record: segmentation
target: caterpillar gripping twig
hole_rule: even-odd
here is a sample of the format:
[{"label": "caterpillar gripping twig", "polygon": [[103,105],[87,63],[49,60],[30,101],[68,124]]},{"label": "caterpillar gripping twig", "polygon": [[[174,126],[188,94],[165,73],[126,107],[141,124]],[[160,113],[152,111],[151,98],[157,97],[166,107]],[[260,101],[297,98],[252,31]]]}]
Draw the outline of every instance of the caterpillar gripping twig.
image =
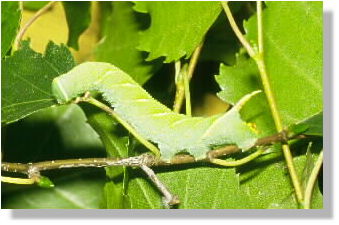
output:
[{"label": "caterpillar gripping twig", "polygon": [[66,103],[81,95],[87,91],[97,91],[102,93],[103,97],[120,117],[131,125],[141,136],[150,141],[157,144],[160,150],[162,159],[169,161],[176,153],[186,152],[192,155],[197,159],[201,159],[206,157],[206,153],[214,146],[235,144],[244,150],[251,148],[257,140],[257,136],[249,126],[241,119],[239,111],[242,105],[246,103],[252,96],[261,91],[256,91],[244,96],[233,108],[224,114],[208,117],[192,117],[174,112],[156,100],[127,74],[118,68],[108,63],[94,62],[87,62],[77,66],[67,73],[55,78],[52,84],[52,89],[56,98],[59,103]]}]

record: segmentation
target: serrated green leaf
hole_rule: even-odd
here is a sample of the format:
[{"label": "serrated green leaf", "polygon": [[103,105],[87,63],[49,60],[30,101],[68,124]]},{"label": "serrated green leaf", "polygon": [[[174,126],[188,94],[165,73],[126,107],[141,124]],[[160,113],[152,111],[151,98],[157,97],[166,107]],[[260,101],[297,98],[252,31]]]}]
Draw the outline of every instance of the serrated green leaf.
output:
[{"label": "serrated green leaf", "polygon": [[[178,195],[181,202],[178,208],[187,209],[205,209],[228,208],[246,208],[246,203],[247,199],[240,190],[239,181],[239,176],[235,173],[235,169],[230,169],[222,168],[222,169],[203,167],[205,168],[187,168],[183,170],[162,173],[158,174],[161,181],[166,185],[173,194]],[[133,208],[163,208],[162,201],[157,190],[152,186],[144,180],[139,178],[131,181],[129,191]],[[136,187],[136,183],[139,183],[139,187]]]},{"label": "serrated green leaf", "polygon": [[55,188],[44,188],[33,186],[18,193],[14,192],[2,197],[2,208],[11,209],[86,209],[92,209],[99,208],[100,202],[102,201],[103,193],[102,193],[104,181],[102,174],[99,175],[95,173],[89,174],[81,174],[74,174],[55,181]]},{"label": "serrated green leaf", "polygon": [[21,16],[21,11],[20,6],[18,1],[4,1],[6,2],[1,2],[1,58],[5,57],[5,56],[10,49],[14,41],[20,26]]},{"label": "serrated green leaf", "polygon": [[[229,65],[235,64],[236,57],[235,56],[236,52],[238,52],[240,47],[238,40],[233,31],[231,27],[225,14],[221,12],[219,16],[214,23],[210,28],[206,35],[202,50],[199,57],[199,61],[217,61]],[[229,2],[230,8],[232,13],[235,17],[239,25],[244,18],[248,18],[249,16],[253,14],[252,8],[256,8],[252,4],[256,2],[248,2],[238,1],[236,2]]]},{"label": "serrated green leaf", "polygon": [[149,52],[147,60],[151,60],[162,56],[166,57],[165,62],[170,62],[178,59],[184,56],[189,57],[195,49],[202,41],[206,33],[218,16],[221,10],[220,2],[183,2],[177,1],[171,2],[159,1],[157,2],[136,2],[135,10],[144,13],[149,13],[151,18],[151,26],[145,31],[141,35],[139,47],[140,50]]},{"label": "serrated green leaf", "polygon": [[[293,195],[294,191],[291,185],[289,175],[282,156],[278,153],[271,153],[259,159],[236,170],[233,168],[210,168],[206,167],[200,168],[182,166],[179,170],[173,171],[170,169],[164,172],[157,173],[160,179],[168,188],[172,193],[178,195],[181,202],[178,208],[185,209],[256,209],[279,208],[298,208],[298,205]],[[131,202],[132,208],[141,208],[152,209],[163,208],[161,195],[150,183],[147,177],[139,173],[134,173],[134,176],[139,177],[131,180],[128,191],[131,198]],[[306,156],[298,156],[294,160],[297,169],[300,175],[305,166],[306,160]],[[314,195],[314,208],[322,208],[322,196],[318,189]]]},{"label": "serrated green leaf", "polygon": [[161,64],[160,60],[156,60],[152,62],[145,62],[146,57],[144,53],[136,49],[140,39],[139,34],[143,27],[146,23],[148,18],[144,15],[139,15],[132,10],[132,3],[126,2],[113,2],[113,12],[106,19],[105,24],[105,28],[102,41],[99,44],[96,50],[96,61],[110,62],[129,74],[136,81],[140,84],[144,84],[159,68]]},{"label": "serrated green leaf", "polygon": [[[239,53],[236,58],[236,64],[233,66],[229,66],[222,64],[220,66],[219,75],[215,76],[215,78],[222,90],[217,95],[227,103],[234,104],[246,94],[254,91],[262,89],[258,70],[254,61],[242,53]],[[260,94],[260,95],[247,103],[241,111],[241,113],[245,121],[251,122],[255,123],[260,136],[266,136],[275,133],[275,128],[268,105],[266,98],[264,94]]]},{"label": "serrated green leaf", "polygon": [[80,36],[88,27],[90,23],[91,19],[91,2],[88,2],[84,1],[80,2],[62,1],[65,12],[69,31],[67,45],[77,50],[79,49],[78,40]]},{"label": "serrated green leaf", "polygon": [[[263,12],[263,18],[265,62],[272,89],[277,102],[277,106],[282,118],[283,125],[288,126],[306,119],[321,111],[323,107],[322,98],[323,43],[322,36],[322,2],[266,2],[266,7]],[[257,43],[257,20],[255,15],[244,25],[247,32],[247,37],[252,43]]]},{"label": "serrated green leaf", "polygon": [[[310,2],[307,8],[308,3],[302,2],[268,2],[263,14],[264,29],[265,60],[273,92],[277,102],[279,111],[285,126],[300,122],[312,116],[322,110],[322,29],[319,20],[321,20],[321,5]],[[215,77],[222,90],[217,95],[222,99],[229,103],[234,103],[240,96],[257,89],[262,89],[259,73],[255,62],[251,59],[240,53],[235,66],[231,67],[224,65],[220,65],[220,75]],[[255,123],[263,136],[271,134],[275,132],[275,130],[268,104],[263,95],[247,104],[242,111],[244,119]],[[244,25],[247,30],[247,35],[254,44],[256,41],[257,29],[256,16],[254,16]],[[313,10],[312,13],[318,13],[310,16],[307,9]],[[299,36],[302,31],[303,41]],[[304,23],[307,16],[311,17]],[[308,46],[313,46],[311,51]],[[293,21],[287,18],[293,18]]]},{"label": "serrated green leaf", "polygon": [[233,105],[242,98],[245,94],[253,92],[255,90],[261,89],[260,81],[258,76],[259,74],[257,67],[254,61],[250,59],[244,54],[238,54],[236,64],[233,66],[228,66],[224,64],[220,64],[219,74],[215,78],[219,85],[222,90],[216,94],[225,101]]},{"label": "serrated green leaf", "polygon": [[46,48],[45,54],[43,55],[32,50],[29,46],[29,42],[24,42],[22,42],[22,48],[15,52],[13,55],[2,60],[1,76],[2,82],[2,122],[8,123],[16,121],[41,109],[52,106],[57,102],[55,102],[51,92],[51,83],[53,78],[70,70],[75,64],[73,57],[67,48],[63,45],[59,46],[51,42],[50,42]]}]

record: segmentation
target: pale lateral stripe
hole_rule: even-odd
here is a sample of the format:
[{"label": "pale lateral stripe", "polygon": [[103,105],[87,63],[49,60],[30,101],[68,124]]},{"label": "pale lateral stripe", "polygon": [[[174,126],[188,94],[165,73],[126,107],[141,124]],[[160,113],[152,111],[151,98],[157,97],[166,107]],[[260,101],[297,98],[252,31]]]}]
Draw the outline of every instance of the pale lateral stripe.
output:
[{"label": "pale lateral stripe", "polygon": [[114,84],[110,86],[113,87],[120,87],[118,86],[127,87],[139,87],[139,86],[132,83],[117,83],[119,84]]},{"label": "pale lateral stripe", "polygon": [[134,99],[129,102],[146,102],[153,101],[153,99]]},{"label": "pale lateral stripe", "polygon": [[191,120],[191,116],[190,118],[181,119],[178,121],[175,122],[170,126],[173,127],[179,124],[185,122],[183,121]]},{"label": "pale lateral stripe", "polygon": [[171,112],[166,112],[164,113],[159,113],[153,114],[150,116],[155,117],[167,115],[174,114]]}]

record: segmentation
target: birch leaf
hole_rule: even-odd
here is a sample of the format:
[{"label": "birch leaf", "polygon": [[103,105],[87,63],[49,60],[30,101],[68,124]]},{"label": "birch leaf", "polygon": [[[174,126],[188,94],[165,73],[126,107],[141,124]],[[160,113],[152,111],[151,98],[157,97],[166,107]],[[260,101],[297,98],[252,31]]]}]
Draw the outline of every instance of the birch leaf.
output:
[{"label": "birch leaf", "polygon": [[149,52],[147,60],[152,60],[162,56],[166,57],[165,62],[170,62],[178,59],[184,56],[188,58],[199,44],[201,43],[207,31],[217,18],[221,10],[221,6],[219,2],[193,2],[175,1],[171,2],[161,1],[156,1],[154,2],[135,2],[135,10],[144,13],[149,13],[151,18],[151,24],[149,28],[141,34],[141,37],[139,47],[140,50]]}]

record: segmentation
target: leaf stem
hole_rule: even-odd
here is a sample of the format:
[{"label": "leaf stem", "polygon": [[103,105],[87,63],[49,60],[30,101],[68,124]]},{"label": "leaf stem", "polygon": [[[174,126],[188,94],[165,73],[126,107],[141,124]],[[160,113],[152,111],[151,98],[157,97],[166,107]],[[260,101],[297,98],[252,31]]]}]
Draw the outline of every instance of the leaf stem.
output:
[{"label": "leaf stem", "polygon": [[253,57],[257,54],[255,52],[254,50],[250,44],[246,39],[240,30],[236,23],[231,11],[228,5],[228,1],[222,1],[221,4],[225,12],[232,29],[237,37],[241,43],[245,48],[250,56]]},{"label": "leaf stem", "polygon": [[101,102],[91,97],[89,97],[85,96],[85,97],[79,99],[78,101],[80,101],[87,102],[99,108],[108,113],[113,117],[129,131],[135,138],[152,152],[157,156],[160,156],[160,152],[158,148],[150,142],[142,137],[133,127],[119,116],[113,109]]},{"label": "leaf stem", "polygon": [[179,60],[175,62],[175,78],[176,90],[174,103],[173,107],[173,111],[177,113],[180,113],[181,106],[184,98],[185,96],[185,89],[182,76],[182,71],[181,64],[180,60]]},{"label": "leaf stem", "polygon": [[314,186],[321,168],[323,161],[323,151],[321,151],[319,155],[315,165],[311,173],[307,183],[305,191],[304,206],[305,209],[310,209],[311,205],[312,194],[313,192]]},{"label": "leaf stem", "polygon": [[239,160],[229,161],[221,159],[218,159],[214,158],[210,160],[211,163],[223,166],[232,167],[240,166],[245,164],[253,160],[262,154],[266,149],[264,148],[259,148],[257,151],[251,154],[250,155]]},{"label": "leaf stem", "polygon": [[33,184],[35,183],[35,179],[29,178],[19,178],[9,177],[1,176],[1,182],[16,184],[29,185]]},{"label": "leaf stem", "polygon": [[185,92],[185,100],[186,115],[191,116],[192,116],[191,103],[190,87],[189,82],[189,78],[188,73],[185,69],[185,71],[183,71],[184,86]]},{"label": "leaf stem", "polygon": [[[183,99],[186,98],[185,95],[190,97],[189,93],[186,93],[187,91],[186,85],[187,86],[189,87],[189,83],[193,76],[198,60],[200,54],[202,49],[203,43],[202,41],[193,53],[188,66],[187,72],[183,71],[184,72],[185,72],[183,79],[186,77],[188,85],[183,82],[177,81],[176,90],[176,94],[173,109],[174,112],[179,113],[183,103]],[[186,99],[186,108],[189,103],[190,106],[190,99],[187,101]],[[176,67],[176,75],[177,73],[177,65]],[[186,114],[188,114],[187,109],[186,110]]]},{"label": "leaf stem", "polygon": [[[262,10],[262,2],[257,0],[257,10],[258,32],[258,46],[259,52],[253,58],[256,62],[258,67],[264,89],[275,124],[276,128],[278,132],[282,131],[284,129],[282,123],[281,119],[270,84],[268,76],[266,69],[264,58],[264,46],[263,33]],[[298,202],[303,203],[303,194],[301,184],[298,176],[293,162],[293,158],[288,144],[282,144],[282,148],[291,179],[297,196]]]},{"label": "leaf stem", "polygon": [[[221,2],[227,17],[234,32],[248,53],[255,61],[258,67],[264,90],[272,115],[277,131],[280,132],[284,129],[282,124],[281,119],[270,84],[268,76],[264,59],[264,45],[263,34],[262,11],[262,1],[257,1],[258,41],[258,52],[254,50],[241,32],[237,25],[231,12],[227,2]],[[293,162],[293,158],[290,150],[288,144],[283,144],[282,147],[283,152],[289,172],[296,194],[299,203],[303,203],[303,194],[300,182]]]},{"label": "leaf stem", "polygon": [[56,1],[52,1],[37,11],[32,18],[30,18],[18,33],[15,40],[13,48],[13,50],[15,50],[19,49],[20,45],[20,43],[25,33],[30,26],[42,15],[46,12],[58,2]]}]

